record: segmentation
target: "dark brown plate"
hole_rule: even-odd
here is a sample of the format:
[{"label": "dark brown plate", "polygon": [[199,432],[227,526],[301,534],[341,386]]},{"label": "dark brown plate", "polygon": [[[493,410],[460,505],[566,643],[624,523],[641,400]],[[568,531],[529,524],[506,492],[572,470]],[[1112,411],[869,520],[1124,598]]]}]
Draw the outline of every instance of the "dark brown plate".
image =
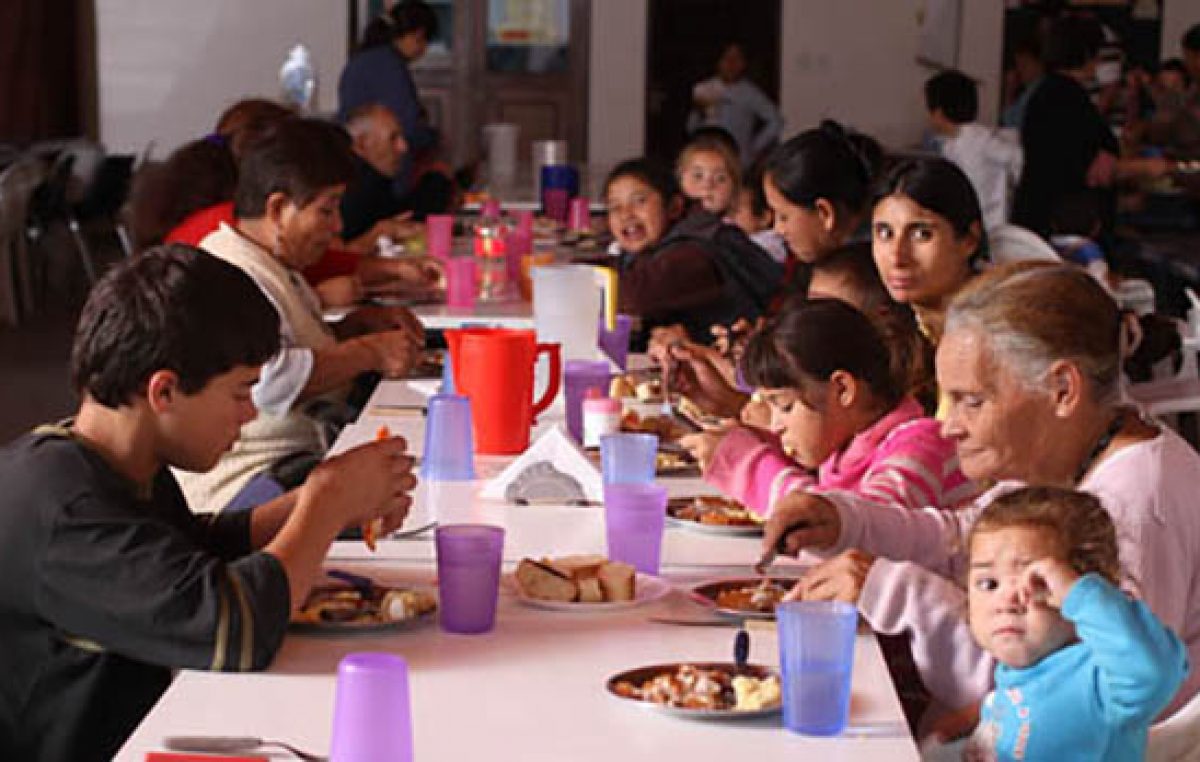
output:
[{"label": "dark brown plate", "polygon": [[[774,611],[765,612],[754,609],[741,609],[729,608],[718,605],[716,596],[721,592],[728,590],[735,590],[756,586],[761,583],[762,577],[748,577],[716,580],[701,584],[692,588],[693,596],[700,602],[713,608],[717,613],[728,616],[746,619],[757,619],[770,620],[775,618]],[[771,576],[771,581],[789,589],[799,578]]]}]

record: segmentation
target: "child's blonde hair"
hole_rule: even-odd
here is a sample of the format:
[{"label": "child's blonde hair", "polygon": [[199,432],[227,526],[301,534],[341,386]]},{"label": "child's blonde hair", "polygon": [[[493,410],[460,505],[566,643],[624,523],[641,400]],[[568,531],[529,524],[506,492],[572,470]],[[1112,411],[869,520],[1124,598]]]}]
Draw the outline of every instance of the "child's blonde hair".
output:
[{"label": "child's blonde hair", "polygon": [[741,173],[740,162],[736,149],[736,144],[730,145],[731,138],[726,135],[720,135],[710,131],[701,131],[692,137],[680,152],[676,164],[676,175],[681,178],[687,166],[696,154],[703,152],[715,153],[721,157],[731,181],[733,191],[732,200],[736,200],[741,184]]},{"label": "child's blonde hair", "polygon": [[1110,516],[1096,497],[1087,493],[1058,487],[1025,487],[999,497],[984,510],[970,531],[967,548],[971,547],[977,534],[1013,527],[1044,529],[1054,533],[1067,562],[1078,574],[1097,573],[1115,585],[1119,584],[1120,564],[1115,527]]}]

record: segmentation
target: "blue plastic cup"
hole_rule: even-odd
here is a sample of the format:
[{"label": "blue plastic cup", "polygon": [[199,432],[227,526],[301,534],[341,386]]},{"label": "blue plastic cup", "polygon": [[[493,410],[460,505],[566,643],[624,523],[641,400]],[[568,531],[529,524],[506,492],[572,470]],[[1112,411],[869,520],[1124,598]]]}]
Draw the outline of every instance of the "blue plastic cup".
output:
[{"label": "blue plastic cup", "polygon": [[858,614],[855,606],[842,602],[820,602],[799,601],[782,603],[776,607],[777,627],[781,662],[784,723],[789,730],[802,734],[827,736],[839,734],[847,723],[851,689],[851,680]]},{"label": "blue plastic cup", "polygon": [[345,656],[338,665],[330,758],[334,762],[371,762],[384,759],[399,762],[412,762],[413,752],[408,666],[404,659],[394,654],[378,652],[357,652]]},{"label": "blue plastic cup", "polygon": [[470,401],[467,397],[453,394],[437,394],[430,398],[427,411],[424,445],[420,473],[421,477],[433,481],[466,481],[475,479]]},{"label": "blue plastic cup", "polygon": [[658,438],[655,434],[641,433],[618,433],[601,436],[600,442],[603,482],[607,484],[624,483],[653,483],[656,469],[656,455],[658,447]]},{"label": "blue plastic cup", "polygon": [[443,630],[454,633],[473,634],[488,632],[494,627],[505,532],[501,527],[476,524],[440,525],[435,531],[435,539],[439,594],[439,620]]},{"label": "blue plastic cup", "polygon": [[572,437],[579,443],[583,438],[582,405],[589,389],[596,389],[599,396],[607,397],[611,374],[609,363],[605,361],[567,360],[563,367],[563,385],[567,428]]},{"label": "blue plastic cup", "polygon": [[604,486],[604,496],[606,527],[607,555],[612,560],[631,564],[640,572],[652,575],[659,574],[667,500],[667,487],[651,484],[628,484],[615,483]]}]

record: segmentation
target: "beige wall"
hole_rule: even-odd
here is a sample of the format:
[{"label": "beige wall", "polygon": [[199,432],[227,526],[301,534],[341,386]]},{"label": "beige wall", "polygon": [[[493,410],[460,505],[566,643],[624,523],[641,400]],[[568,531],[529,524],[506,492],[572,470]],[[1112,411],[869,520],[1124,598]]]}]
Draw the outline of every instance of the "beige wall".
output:
[{"label": "beige wall", "polygon": [[[781,97],[788,135],[814,125],[824,118],[833,118],[872,135],[889,147],[909,146],[920,139],[925,123],[922,83],[935,69],[917,62],[920,0],[785,0],[783,7],[783,29]],[[1000,71],[1003,4],[995,0],[967,0],[963,5],[958,67],[980,81],[981,120],[994,121]],[[870,34],[856,31],[870,27]]]},{"label": "beige wall", "polygon": [[1164,0],[1162,42],[1162,58],[1178,57],[1181,53],[1179,42],[1182,36],[1190,26],[1200,22],[1200,0]]},{"label": "beige wall", "polygon": [[310,48],[317,64],[319,111],[332,111],[336,106],[336,80],[346,57],[347,5],[343,0],[96,0],[100,138],[112,151],[139,152],[153,140],[156,155],[162,157],[175,146],[208,132],[222,109],[245,94],[275,98],[279,96],[278,71],[292,45],[302,42]]},{"label": "beige wall", "polygon": [[590,51],[591,67],[589,74],[589,160],[593,165],[608,166],[623,159],[640,154],[644,147],[645,93],[647,70],[648,0],[594,0],[592,6]]}]

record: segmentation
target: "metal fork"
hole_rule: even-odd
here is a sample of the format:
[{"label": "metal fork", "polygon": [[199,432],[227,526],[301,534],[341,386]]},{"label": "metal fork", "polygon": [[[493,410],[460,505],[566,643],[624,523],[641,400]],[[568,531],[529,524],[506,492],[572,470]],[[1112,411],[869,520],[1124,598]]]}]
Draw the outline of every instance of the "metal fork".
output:
[{"label": "metal fork", "polygon": [[172,736],[164,739],[163,743],[169,750],[198,753],[233,753],[252,750],[266,746],[271,746],[283,749],[297,758],[306,762],[327,762],[327,757],[306,752],[284,742],[247,736]]}]

